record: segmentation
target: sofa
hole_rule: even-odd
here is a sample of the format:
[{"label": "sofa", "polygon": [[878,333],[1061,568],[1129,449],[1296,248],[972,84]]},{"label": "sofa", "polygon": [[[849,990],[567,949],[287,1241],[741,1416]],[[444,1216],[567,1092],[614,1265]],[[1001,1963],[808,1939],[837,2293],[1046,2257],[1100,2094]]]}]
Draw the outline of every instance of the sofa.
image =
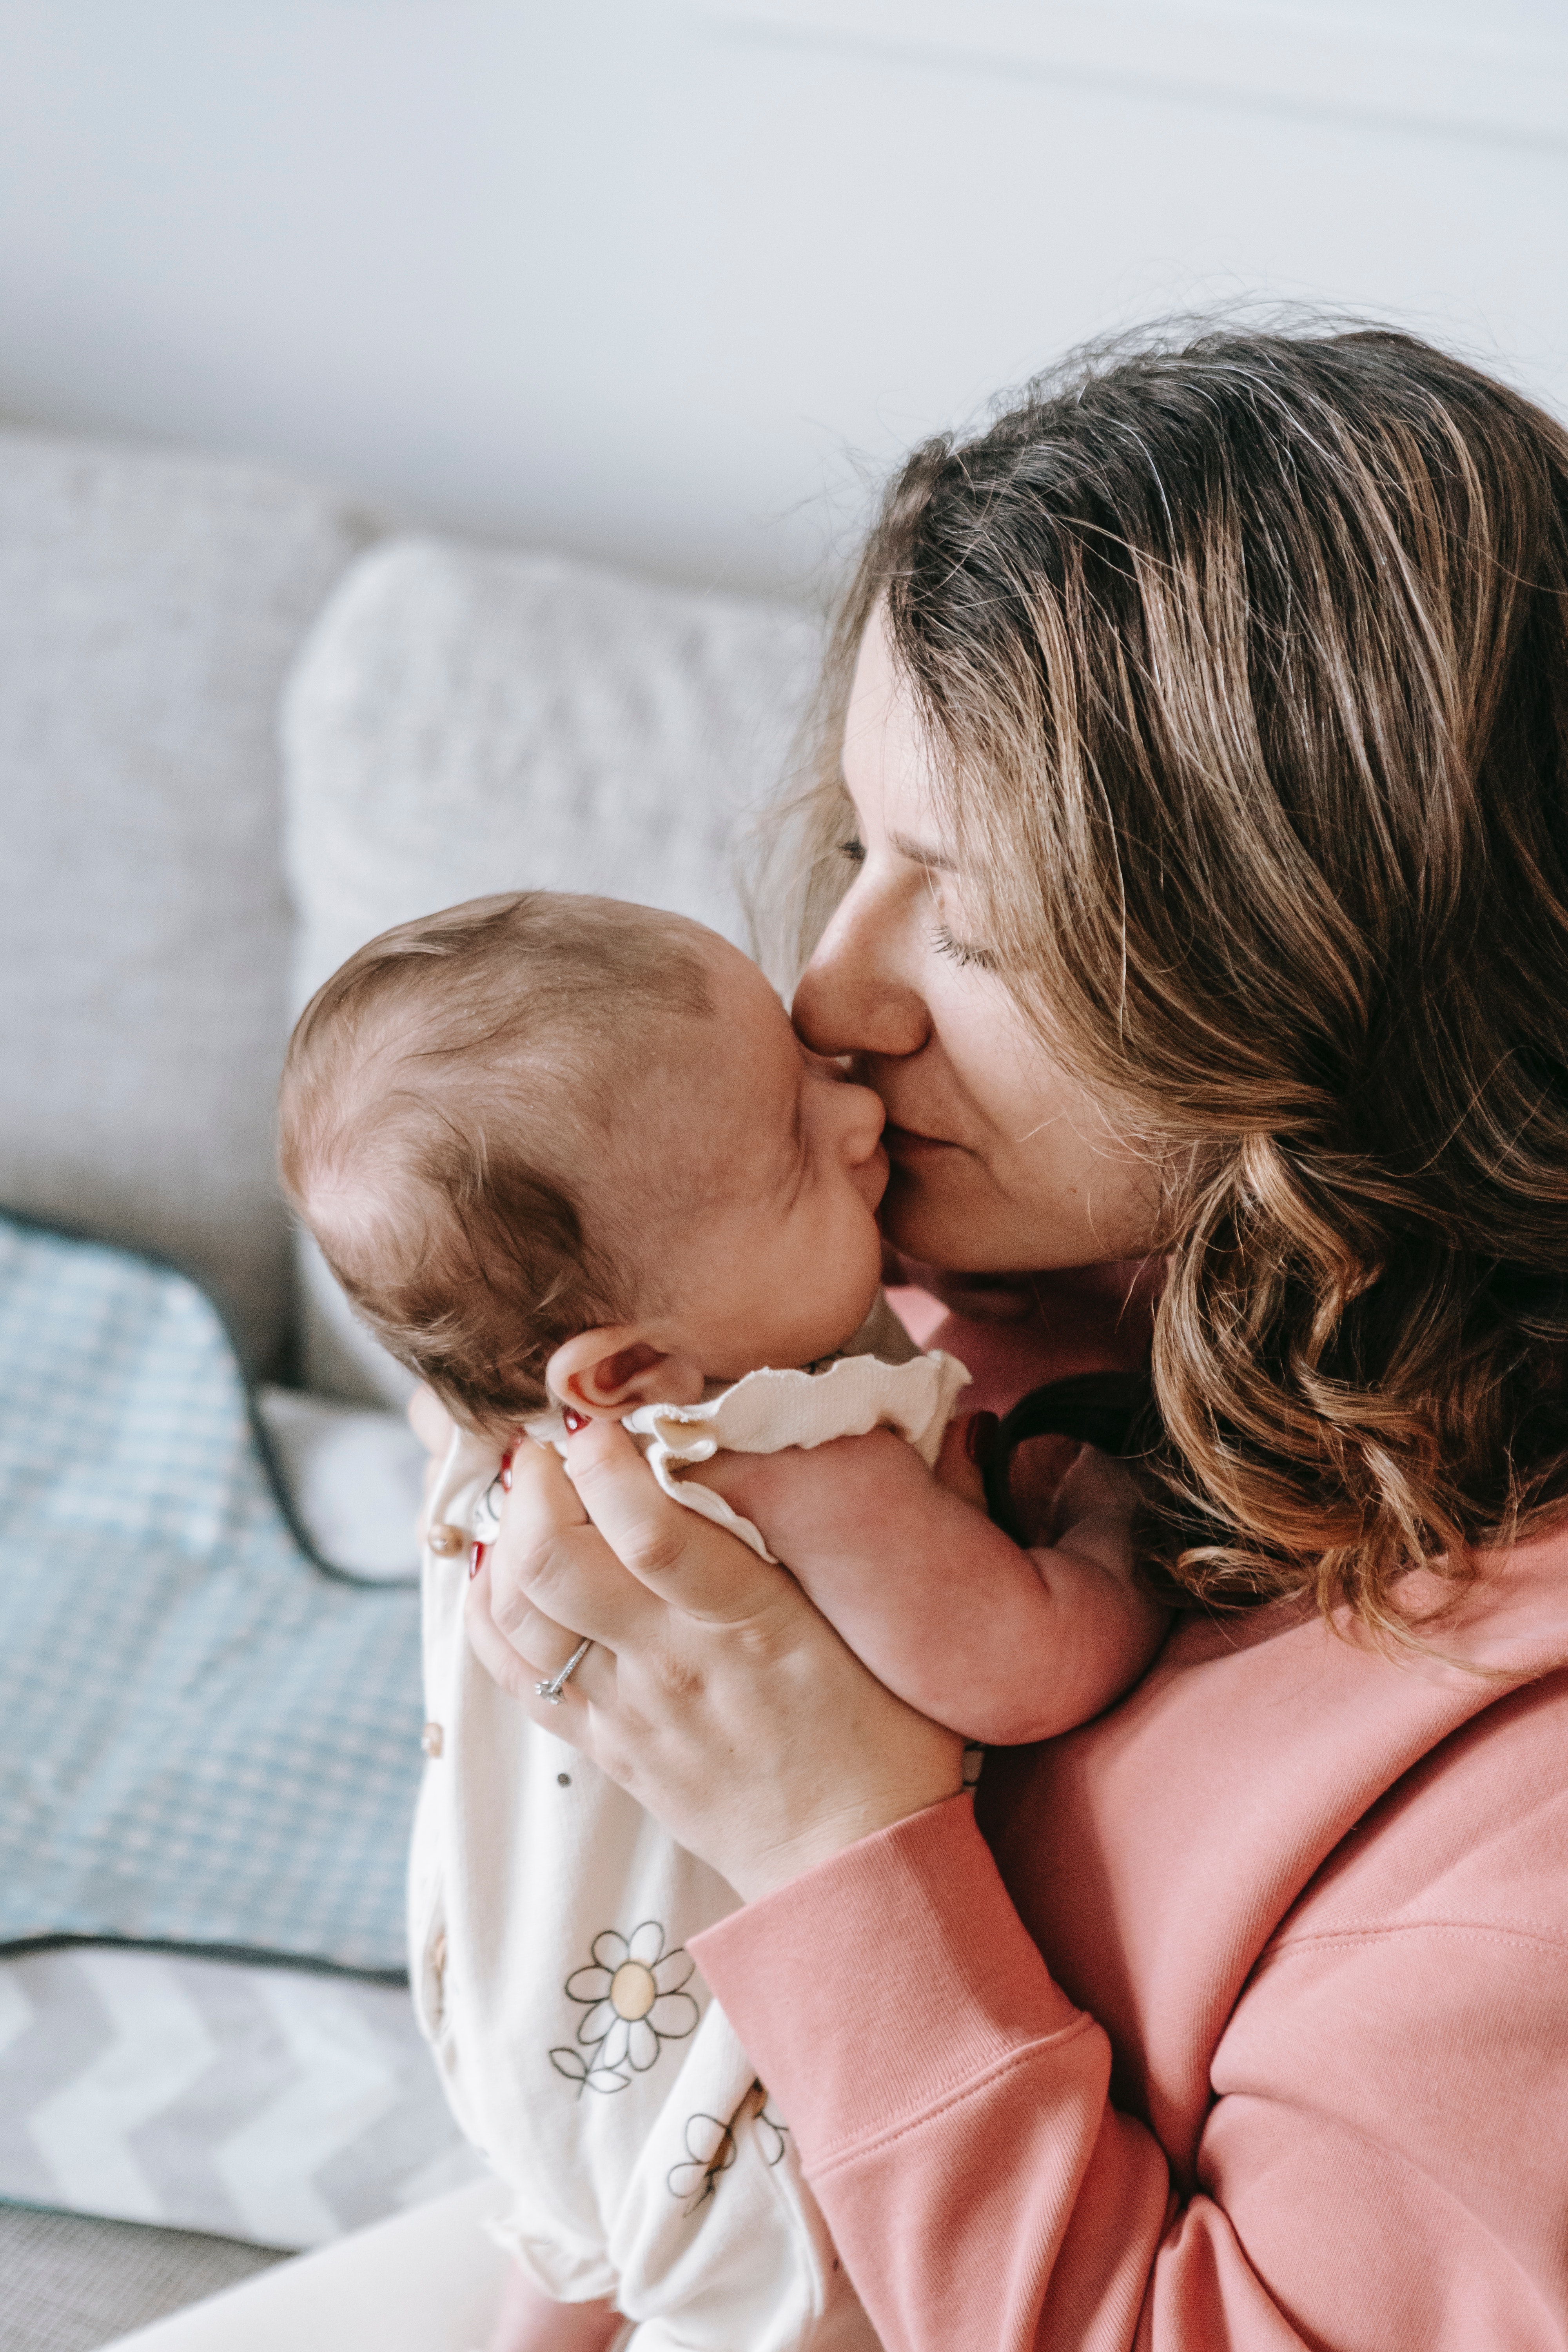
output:
[{"label": "sofa", "polygon": [[[602,890],[690,913],[746,943],[736,863],[751,822],[787,787],[822,645],[814,614],[638,580],[552,555],[405,532],[331,489],[232,461],[0,432],[0,772],[7,890],[0,942],[0,1204],[18,1257],[188,1303],[250,1418],[244,1442],[303,1605],[330,1584],[335,1622],[412,1623],[417,1452],[400,1418],[407,1378],[357,1327],[288,1218],[274,1175],[273,1096],[290,1020],[319,982],[363,938],[419,911],[510,885]],[[243,1934],[206,1932],[198,1895],[175,1916],[148,1908],[127,1837],[109,1898],[89,1915],[38,1893],[0,1945],[0,2263],[14,2282],[0,2311],[0,2352],[58,2352],[96,2343],[242,2272],[451,2185],[469,2168],[411,2028],[395,1952],[315,1947],[264,1887]],[[13,1328],[12,1393],[69,1454],[77,1404]],[[16,1518],[0,1538],[11,1687],[35,1689],[50,1661],[31,1657]],[[85,1677],[66,1675],[47,1724],[58,1787],[101,1729]],[[0,1785],[37,1778],[13,1711],[0,1736]],[[390,1873],[412,1759],[374,1821]],[[125,1682],[152,1674],[144,1629],[109,1663]],[[226,1793],[195,1768],[182,1806],[220,1812]],[[190,1575],[234,1576],[220,1532]],[[143,1720],[194,1703],[144,1683]],[[289,1633],[271,1625],[268,1671],[287,1682]],[[117,1590],[139,1575],[135,1545],[117,1554]]]}]

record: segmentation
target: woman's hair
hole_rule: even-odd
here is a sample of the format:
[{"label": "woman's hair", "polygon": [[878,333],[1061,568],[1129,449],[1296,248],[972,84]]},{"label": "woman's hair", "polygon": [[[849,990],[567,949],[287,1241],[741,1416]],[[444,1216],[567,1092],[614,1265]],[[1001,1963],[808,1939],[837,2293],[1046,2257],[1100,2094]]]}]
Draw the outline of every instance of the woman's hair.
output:
[{"label": "woman's hair", "polygon": [[505,1430],[548,1403],[544,1370],[556,1346],[583,1329],[626,1319],[637,1302],[630,1271],[665,1204],[657,1170],[638,1164],[634,1216],[603,1176],[616,1162],[616,1121],[628,1088],[670,1055],[670,1025],[713,1013],[699,927],[673,915],[590,897],[518,891],[468,902],[390,929],[360,949],[315,992],[290,1040],[281,1085],[279,1165],[286,1191],[362,1321],[471,1429]]},{"label": "woman's hair", "polygon": [[[993,953],[1016,997],[1082,1076],[1121,1102],[1165,1177],[1170,1266],[1153,1340],[1160,1507],[1148,1516],[1148,1553],[1182,1593],[1212,1602],[1310,1594],[1388,1636],[1409,1635],[1394,1587],[1423,1561],[1462,1587],[1475,1551],[1538,1525],[1568,1493],[1568,435],[1519,394],[1407,334],[1362,330],[1286,334],[1206,331],[1183,347],[1122,349],[1040,382],[978,438],[928,442],[893,480],[843,606],[829,667],[825,739],[836,761],[854,650],[879,604],[936,754],[937,791]],[[826,842],[844,830],[843,787],[826,776]]]}]

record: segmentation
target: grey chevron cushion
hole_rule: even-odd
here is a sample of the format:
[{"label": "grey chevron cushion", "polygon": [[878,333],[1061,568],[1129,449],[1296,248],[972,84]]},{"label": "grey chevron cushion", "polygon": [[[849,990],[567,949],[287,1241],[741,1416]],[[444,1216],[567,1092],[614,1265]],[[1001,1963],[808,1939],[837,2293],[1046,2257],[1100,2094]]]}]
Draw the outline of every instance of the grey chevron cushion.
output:
[{"label": "grey chevron cushion", "polygon": [[113,1946],[81,1944],[0,1958],[0,2199],[293,2248],[318,2244],[483,2172],[452,2120],[405,1989],[317,1972]]}]

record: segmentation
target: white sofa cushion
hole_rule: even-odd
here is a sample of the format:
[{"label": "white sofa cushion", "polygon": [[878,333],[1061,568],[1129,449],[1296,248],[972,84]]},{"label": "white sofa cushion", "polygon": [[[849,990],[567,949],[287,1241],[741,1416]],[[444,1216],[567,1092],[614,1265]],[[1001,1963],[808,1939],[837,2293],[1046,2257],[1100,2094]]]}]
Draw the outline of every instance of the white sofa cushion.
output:
[{"label": "white sofa cushion", "polygon": [[[488,891],[516,886],[593,890],[684,911],[740,940],[743,933],[731,863],[743,823],[781,788],[821,651],[820,625],[795,608],[659,587],[563,560],[406,537],[371,549],[343,578],[302,652],[285,698],[286,861],[297,913],[296,1006],[360,943],[390,925]],[[305,1373],[310,1387],[348,1398],[400,1402],[410,1383],[350,1318],[330,1277],[305,1250]]]},{"label": "white sofa cushion", "polygon": [[287,1021],[289,919],[281,878],[276,709],[287,667],[333,580],[370,530],[334,497],[247,465],[0,433],[0,809],[7,886],[0,943],[0,1205],[171,1257],[214,1292],[252,1370],[264,1366],[283,1341],[291,1307],[288,1229],[274,1175],[273,1102]]}]

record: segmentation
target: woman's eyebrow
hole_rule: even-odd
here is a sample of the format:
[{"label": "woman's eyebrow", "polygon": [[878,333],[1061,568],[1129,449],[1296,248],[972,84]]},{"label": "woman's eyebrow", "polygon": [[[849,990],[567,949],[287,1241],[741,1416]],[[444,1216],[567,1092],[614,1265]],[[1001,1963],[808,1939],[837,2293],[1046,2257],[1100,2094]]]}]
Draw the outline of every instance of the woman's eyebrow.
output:
[{"label": "woman's eyebrow", "polygon": [[895,831],[889,835],[889,844],[896,853],[909,861],[934,871],[955,872],[957,867],[955,859],[945,852]]}]

